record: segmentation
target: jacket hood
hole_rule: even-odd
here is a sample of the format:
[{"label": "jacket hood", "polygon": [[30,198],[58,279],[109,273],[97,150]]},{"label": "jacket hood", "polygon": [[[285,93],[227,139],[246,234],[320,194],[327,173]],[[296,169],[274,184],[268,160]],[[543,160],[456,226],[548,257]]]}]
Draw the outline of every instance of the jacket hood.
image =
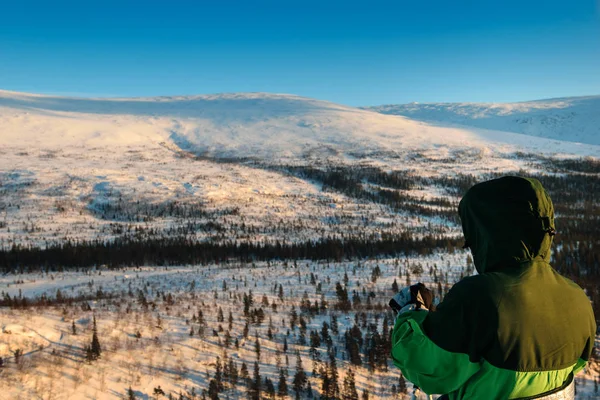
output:
[{"label": "jacket hood", "polygon": [[539,258],[549,262],[550,258],[550,249],[555,230],[553,205],[550,198],[537,179],[508,176],[477,184],[469,189],[460,202],[459,211],[465,239],[472,252],[474,264],[479,273],[491,272],[510,267]]}]

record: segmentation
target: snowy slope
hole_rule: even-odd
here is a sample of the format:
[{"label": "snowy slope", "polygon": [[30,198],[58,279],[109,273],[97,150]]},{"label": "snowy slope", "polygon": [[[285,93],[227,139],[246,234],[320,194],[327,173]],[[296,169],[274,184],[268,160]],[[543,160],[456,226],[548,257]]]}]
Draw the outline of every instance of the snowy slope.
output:
[{"label": "snowy slope", "polygon": [[[199,218],[197,224],[218,223],[225,231],[198,228],[195,232],[197,239],[216,240],[237,237],[241,240],[259,241],[280,239],[282,233],[280,227],[302,225],[289,240],[305,240],[357,230],[366,234],[381,235],[383,229],[392,235],[403,229],[417,229],[432,224],[445,233],[457,228],[435,218],[422,218],[321,188],[323,184],[280,171],[280,165],[339,166],[344,168],[373,167],[383,171],[399,171],[407,176],[434,177],[536,169],[528,158],[516,156],[516,152],[552,155],[600,157],[600,146],[548,139],[515,133],[457,126],[446,126],[290,95],[257,93],[125,99],[89,99],[37,95],[0,91],[0,247],[16,243],[36,245],[70,239],[105,240],[124,234],[123,229],[153,230],[169,236],[188,225],[188,218],[174,215],[166,217],[158,210],[177,204],[205,209],[212,216]],[[447,194],[434,184],[408,192],[417,200],[444,198]],[[260,163],[237,161],[223,163],[218,158],[258,158]],[[125,214],[133,215],[142,212],[150,221],[128,219]],[[241,225],[256,227],[252,234],[234,228]],[[122,211],[104,213],[108,204]],[[155,207],[154,214],[146,216],[148,207]]]},{"label": "snowy slope", "polygon": [[529,135],[596,145],[600,145],[600,96],[562,98],[514,103],[415,103],[396,105],[384,105],[373,107],[366,107],[366,109],[390,115],[400,115],[417,120],[437,123],[446,125],[453,124]]},{"label": "snowy slope", "polygon": [[[45,148],[60,148],[71,145],[88,147],[166,144],[204,156],[229,157],[256,157],[271,160],[275,158],[300,158],[317,155],[333,156],[346,154],[359,155],[397,155],[418,150],[457,148],[506,153],[522,151],[600,156],[600,147],[582,146],[567,142],[577,140],[579,136],[563,137],[566,142],[504,132],[449,126],[430,125],[403,117],[386,115],[374,112],[296,96],[260,93],[121,99],[93,99],[47,96],[0,91],[0,145]],[[590,122],[590,128],[582,133],[592,137],[591,130],[599,128]],[[498,124],[484,128],[511,131]],[[551,132],[545,135],[557,140],[557,135]],[[589,121],[594,121],[590,111]]]}]

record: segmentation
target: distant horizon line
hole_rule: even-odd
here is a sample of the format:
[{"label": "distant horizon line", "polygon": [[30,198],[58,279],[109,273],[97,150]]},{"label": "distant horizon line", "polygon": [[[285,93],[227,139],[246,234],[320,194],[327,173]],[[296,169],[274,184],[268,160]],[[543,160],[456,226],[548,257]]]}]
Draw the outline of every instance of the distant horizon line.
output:
[{"label": "distant horizon line", "polygon": [[580,99],[600,97],[600,94],[596,94],[564,96],[513,101],[418,101],[391,103],[382,103],[374,105],[368,105],[354,106],[334,101],[300,95],[292,93],[257,91],[225,92],[187,94],[181,94],[142,96],[127,96],[108,94],[88,94],[80,92],[35,92],[19,91],[0,88],[0,94],[6,93],[36,97],[49,97],[66,98],[86,100],[133,100],[162,99],[183,100],[189,98],[209,96],[263,94],[267,95],[286,96],[291,96],[306,99],[324,101],[356,108],[367,108],[398,105],[423,104],[514,104],[572,99]]}]

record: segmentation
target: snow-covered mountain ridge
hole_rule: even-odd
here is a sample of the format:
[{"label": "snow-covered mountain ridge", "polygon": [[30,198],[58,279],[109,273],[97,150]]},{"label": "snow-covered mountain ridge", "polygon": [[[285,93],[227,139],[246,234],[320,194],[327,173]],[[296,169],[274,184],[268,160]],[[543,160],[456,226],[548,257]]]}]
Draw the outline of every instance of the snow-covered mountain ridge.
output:
[{"label": "snow-covered mountain ridge", "polygon": [[[39,148],[62,148],[73,145],[90,147],[166,143],[198,155],[221,157],[253,157],[271,160],[275,158],[303,158],[309,155],[397,155],[415,151],[435,151],[443,154],[449,149],[466,148],[495,153],[510,153],[517,151],[600,156],[600,147],[581,146],[570,142],[598,144],[599,115],[593,113],[600,97],[584,102],[587,108],[580,106],[578,115],[564,105],[583,100],[566,99],[526,106],[498,106],[493,120],[504,121],[504,114],[513,115],[520,109],[521,121],[532,120],[537,130],[530,132],[536,136],[547,136],[553,140],[517,134],[511,126],[506,127],[498,122],[489,126],[458,127],[453,124],[466,121],[488,121],[491,117],[474,119],[473,115],[486,116],[493,113],[480,105],[455,106],[457,118],[448,118],[447,124],[428,124],[413,119],[435,120],[441,106],[422,108],[417,105],[397,106],[402,110],[412,110],[410,118],[383,114],[375,111],[395,112],[396,108],[365,110],[292,95],[253,93],[143,98],[94,99],[39,95],[0,91],[0,146],[24,145]],[[551,127],[561,127],[569,121],[578,121],[585,117],[586,123],[578,123],[571,136]],[[547,131],[540,131],[547,125]]]},{"label": "snow-covered mountain ridge", "polygon": [[524,134],[534,136],[596,145],[600,144],[600,96],[587,96],[561,98],[512,103],[416,103],[393,105],[385,105],[363,108],[389,115],[399,115],[422,121],[447,125],[455,124],[465,126]]}]

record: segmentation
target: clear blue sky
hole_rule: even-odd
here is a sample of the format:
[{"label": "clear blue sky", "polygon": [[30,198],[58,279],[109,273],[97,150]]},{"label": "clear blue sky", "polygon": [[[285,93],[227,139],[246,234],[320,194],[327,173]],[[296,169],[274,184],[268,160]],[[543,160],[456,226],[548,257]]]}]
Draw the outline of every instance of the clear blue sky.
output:
[{"label": "clear blue sky", "polygon": [[0,88],[17,91],[88,96],[140,96],[255,91],[290,93],[353,105],[437,101],[511,101],[575,95],[600,94],[600,0],[496,0],[329,1],[325,0],[169,1],[50,1],[6,0],[0,8]]}]

